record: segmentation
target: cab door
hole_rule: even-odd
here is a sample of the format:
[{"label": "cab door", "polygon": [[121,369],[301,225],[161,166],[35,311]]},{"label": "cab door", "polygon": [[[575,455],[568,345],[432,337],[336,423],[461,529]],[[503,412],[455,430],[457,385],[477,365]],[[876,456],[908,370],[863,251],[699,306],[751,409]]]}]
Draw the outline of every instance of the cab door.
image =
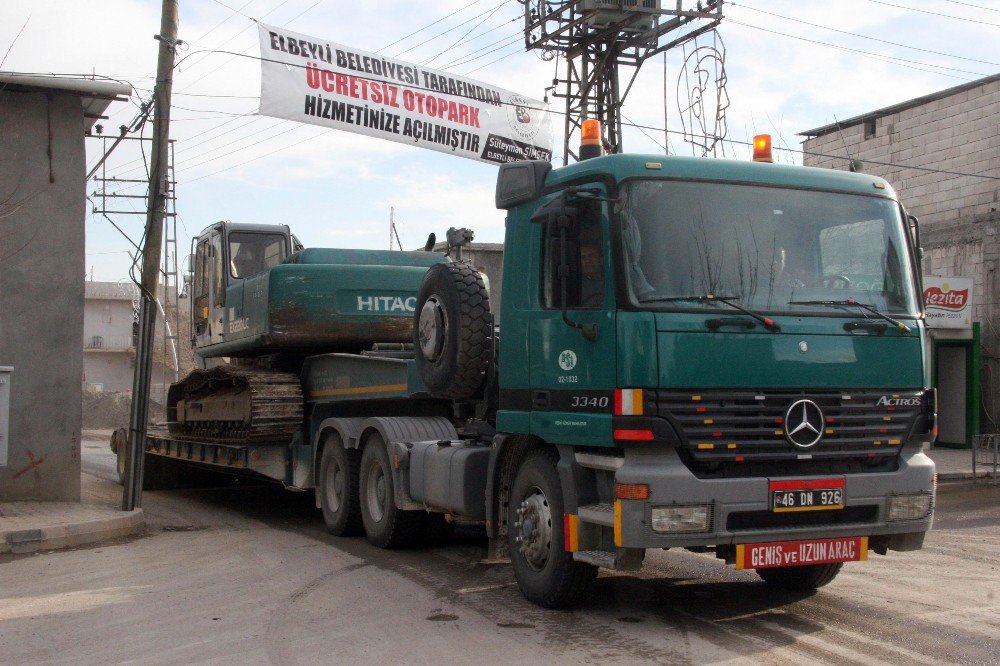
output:
[{"label": "cab door", "polygon": [[[569,197],[566,204],[576,211],[576,222],[567,230],[552,222],[543,222],[537,264],[531,268],[538,276],[538,289],[533,299],[534,311],[529,318],[528,349],[531,411],[530,428],[532,433],[548,441],[574,445],[612,446],[611,417],[616,376],[616,353],[614,280],[607,203],[594,198],[584,199]],[[594,183],[579,185],[599,197],[607,197],[603,185]]]}]

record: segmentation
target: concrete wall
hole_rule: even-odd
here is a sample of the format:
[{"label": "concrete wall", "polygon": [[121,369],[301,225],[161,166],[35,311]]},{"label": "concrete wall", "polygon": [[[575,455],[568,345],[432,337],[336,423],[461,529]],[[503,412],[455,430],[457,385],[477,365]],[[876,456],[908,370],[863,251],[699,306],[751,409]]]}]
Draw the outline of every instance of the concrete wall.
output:
[{"label": "concrete wall", "polygon": [[[910,168],[881,166],[872,162],[899,163],[938,170],[1000,176],[1000,81],[992,81],[981,86],[876,119],[875,136],[865,140],[863,123],[804,141],[804,165],[842,169],[848,168],[847,154],[863,163],[863,171],[883,177],[896,188],[909,212],[919,217],[925,226],[995,212],[1000,208],[1000,180],[928,172]],[[820,153],[837,157],[816,156],[807,153]]]},{"label": "concrete wall", "polygon": [[0,501],[35,499],[77,501],[80,496],[80,446],[83,309],[85,186],[84,124],[80,97],[68,94],[23,93],[0,89],[0,315],[0,365],[13,365],[8,466],[0,469]]}]

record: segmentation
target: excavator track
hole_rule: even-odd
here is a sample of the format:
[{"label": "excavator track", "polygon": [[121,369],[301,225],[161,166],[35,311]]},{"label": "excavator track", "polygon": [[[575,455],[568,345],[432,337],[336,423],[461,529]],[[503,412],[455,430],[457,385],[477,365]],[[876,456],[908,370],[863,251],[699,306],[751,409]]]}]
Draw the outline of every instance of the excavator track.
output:
[{"label": "excavator track", "polygon": [[263,444],[268,443],[287,444],[295,432],[301,428],[303,416],[303,402],[299,378],[294,374],[271,371],[255,370],[225,365],[206,370],[195,370],[182,381],[172,385],[168,391],[167,414],[170,434],[218,442]]}]

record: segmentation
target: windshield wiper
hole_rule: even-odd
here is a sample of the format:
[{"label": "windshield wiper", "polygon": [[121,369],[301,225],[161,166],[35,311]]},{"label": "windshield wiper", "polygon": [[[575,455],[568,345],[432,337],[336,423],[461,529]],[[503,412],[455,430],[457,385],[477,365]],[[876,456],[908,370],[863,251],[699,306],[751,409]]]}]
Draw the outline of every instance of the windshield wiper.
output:
[{"label": "windshield wiper", "polygon": [[872,305],[859,302],[852,298],[841,300],[818,300],[796,301],[790,301],[788,305],[819,305],[823,306],[845,308],[851,306],[856,307],[872,314],[890,323],[900,330],[905,334],[909,334],[911,330],[906,324],[883,313]]},{"label": "windshield wiper", "polygon": [[740,312],[749,316],[763,324],[766,329],[776,332],[781,330],[779,325],[773,320],[737,304],[734,300],[740,298],[740,296],[721,296],[710,294],[669,297],[662,297],[640,300],[640,303],[667,302],[695,301],[700,302],[720,302]]}]

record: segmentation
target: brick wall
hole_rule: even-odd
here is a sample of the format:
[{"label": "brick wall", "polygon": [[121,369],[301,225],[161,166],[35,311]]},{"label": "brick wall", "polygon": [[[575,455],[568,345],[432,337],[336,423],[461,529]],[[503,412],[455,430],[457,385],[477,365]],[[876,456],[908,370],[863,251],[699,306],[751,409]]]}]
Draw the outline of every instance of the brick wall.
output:
[{"label": "brick wall", "polygon": [[947,171],[1000,176],[1000,81],[992,81],[981,86],[875,119],[875,136],[865,139],[865,123],[849,127],[804,141],[804,165],[840,169],[848,168],[847,155],[862,162],[864,172],[884,177],[896,188],[909,212],[919,217],[926,227],[953,220],[986,214],[1000,209],[1000,180],[928,172],[911,168],[882,166],[872,162],[903,164]]}]

